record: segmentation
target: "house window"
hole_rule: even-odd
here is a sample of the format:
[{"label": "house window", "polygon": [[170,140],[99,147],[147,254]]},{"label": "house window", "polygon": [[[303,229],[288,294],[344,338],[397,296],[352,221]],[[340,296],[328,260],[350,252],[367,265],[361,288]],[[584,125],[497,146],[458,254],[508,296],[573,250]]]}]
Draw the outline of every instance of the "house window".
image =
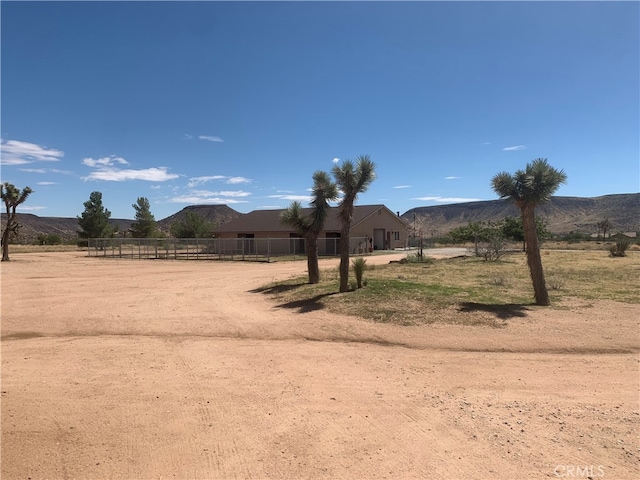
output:
[{"label": "house window", "polygon": [[398,231],[394,231],[396,232],[391,232],[393,233],[394,241],[399,241],[400,239],[400,232]]}]

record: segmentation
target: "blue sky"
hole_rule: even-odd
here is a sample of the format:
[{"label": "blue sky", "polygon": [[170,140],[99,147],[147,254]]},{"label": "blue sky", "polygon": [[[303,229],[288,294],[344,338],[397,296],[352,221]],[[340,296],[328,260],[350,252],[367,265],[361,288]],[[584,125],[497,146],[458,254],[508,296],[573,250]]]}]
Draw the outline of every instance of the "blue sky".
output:
[{"label": "blue sky", "polygon": [[92,191],[100,191],[113,218],[133,218],[136,198],[147,197],[158,220],[192,204],[223,203],[243,213],[260,208],[285,208],[293,199],[306,202],[314,170],[330,170],[335,162],[368,154],[377,165],[377,179],[357,203],[383,203],[402,214],[413,207],[497,198],[489,184],[494,173],[518,170],[541,156],[568,174],[568,182],[556,194],[587,197],[640,191],[639,139],[640,5],[636,2],[463,2],[327,2],[202,2],[184,3],[162,2],[1,2],[1,94],[2,180],[35,190],[19,211],[45,216],[76,217]]}]

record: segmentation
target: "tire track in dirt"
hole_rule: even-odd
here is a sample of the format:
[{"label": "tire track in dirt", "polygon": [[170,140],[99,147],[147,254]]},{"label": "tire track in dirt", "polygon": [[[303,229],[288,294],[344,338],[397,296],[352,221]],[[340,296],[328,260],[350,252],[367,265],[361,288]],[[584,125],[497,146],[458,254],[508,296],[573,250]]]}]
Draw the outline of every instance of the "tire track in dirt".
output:
[{"label": "tire track in dirt", "polygon": [[[503,329],[441,325],[398,327],[331,315],[321,310],[304,314],[277,308],[268,298],[248,291],[287,275],[300,275],[301,264],[244,264],[129,262],[63,258],[3,265],[3,305],[3,425],[2,478],[21,478],[28,465],[48,458],[40,452],[62,452],[55,442],[57,431],[81,425],[65,437],[66,474],[54,456],[35,470],[35,478],[228,478],[538,478],[552,475],[556,462],[604,462],[610,478],[637,478],[638,458],[632,443],[638,432],[636,355],[611,353],[637,350],[637,307],[606,302],[564,310],[534,310]],[[93,278],[105,279],[98,287],[89,289]],[[48,435],[32,434],[39,428]],[[587,437],[597,430],[599,438]]]}]

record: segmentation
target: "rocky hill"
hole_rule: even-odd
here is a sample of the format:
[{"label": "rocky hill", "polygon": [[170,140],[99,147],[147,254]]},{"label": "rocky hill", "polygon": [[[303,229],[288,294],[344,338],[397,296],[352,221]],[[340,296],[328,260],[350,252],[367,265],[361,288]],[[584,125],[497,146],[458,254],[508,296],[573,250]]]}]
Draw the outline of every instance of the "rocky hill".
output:
[{"label": "rocky hill", "polygon": [[[550,201],[536,208],[536,215],[547,220],[550,232],[557,234],[576,232],[589,234],[597,233],[597,223],[608,218],[613,227],[611,233],[640,231],[640,193],[633,194],[617,194],[590,198],[580,197],[552,197]],[[430,235],[442,235],[454,228],[476,221],[497,221],[507,216],[519,216],[519,210],[508,200],[487,201],[423,207],[417,207],[406,212],[401,216],[411,223],[415,221]]]},{"label": "rocky hill", "polygon": [[184,220],[188,212],[192,212],[208,220],[217,226],[222,225],[244,214],[234,210],[226,205],[196,205],[192,206],[188,206],[176,213],[159,221],[158,222],[158,228],[168,234],[171,225],[175,222]]}]

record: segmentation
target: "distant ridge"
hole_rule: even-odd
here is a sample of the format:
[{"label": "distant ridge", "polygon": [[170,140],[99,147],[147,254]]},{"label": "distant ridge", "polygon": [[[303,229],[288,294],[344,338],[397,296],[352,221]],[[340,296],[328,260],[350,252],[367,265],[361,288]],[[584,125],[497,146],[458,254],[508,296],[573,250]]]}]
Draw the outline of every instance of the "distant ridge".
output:
[{"label": "distant ridge", "polygon": [[[24,213],[17,213],[16,217],[21,226],[19,233],[21,242],[29,243],[35,239],[41,234],[57,234],[64,240],[76,239],[79,228],[77,218],[61,217],[40,217],[36,215]],[[186,216],[187,212],[192,211],[202,216],[217,225],[221,225],[243,214],[225,205],[197,205],[195,206],[188,206],[176,213],[157,222],[160,230],[167,234],[172,223],[177,220],[183,220]],[[117,225],[120,232],[125,231],[130,228],[134,220],[130,219],[113,219],[109,220],[112,225]],[[0,213],[3,229],[6,222],[6,215]]]},{"label": "distant ridge", "polygon": [[[640,230],[640,193],[632,194],[615,194],[589,198],[583,197],[552,197],[549,202],[541,205],[536,209],[536,215],[547,220],[550,232],[557,234],[565,234],[573,231],[588,234],[597,233],[597,223],[607,218],[613,226],[612,233],[620,232],[634,232]],[[505,200],[486,201],[422,207],[410,209],[401,216],[410,222],[416,221],[424,226],[428,235],[443,235],[453,229],[473,221],[497,221],[507,216],[519,216],[519,211],[512,202]]]},{"label": "distant ridge", "polygon": [[[590,198],[582,197],[553,197],[549,202],[538,207],[536,214],[547,221],[551,232],[562,235],[571,231],[590,234],[597,233],[597,223],[607,218],[613,226],[611,233],[640,231],[640,193],[632,194],[615,194]],[[423,225],[427,235],[443,235],[452,229],[466,224],[471,221],[497,221],[507,216],[518,216],[519,212],[513,204],[506,199],[412,208],[401,216],[411,224],[414,218]],[[40,217],[32,214],[18,213],[16,218],[22,225],[20,232],[20,241],[27,243],[32,241],[40,234],[57,234],[66,240],[75,239],[78,228],[77,218],[49,217]],[[222,225],[243,215],[226,205],[195,205],[186,207],[174,214],[158,221],[158,227],[167,234],[171,224],[186,217],[187,212],[191,211],[208,219],[217,225]],[[111,219],[110,223],[117,225],[120,231],[129,229],[134,220],[126,219]],[[5,215],[0,213],[3,227],[5,223]]]}]

